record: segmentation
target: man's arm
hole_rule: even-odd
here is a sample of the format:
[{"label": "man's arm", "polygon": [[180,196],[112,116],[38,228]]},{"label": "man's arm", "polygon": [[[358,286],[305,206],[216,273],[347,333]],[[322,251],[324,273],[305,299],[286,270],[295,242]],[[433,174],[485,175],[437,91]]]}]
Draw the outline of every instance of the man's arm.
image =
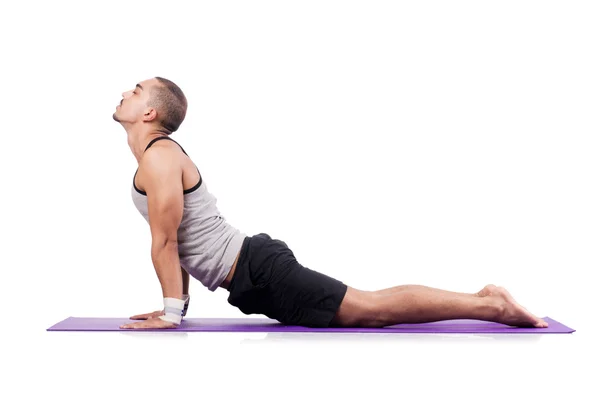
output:
[{"label": "man's arm", "polygon": [[182,278],[183,290],[182,290],[184,295],[189,295],[189,273],[182,267],[181,266]]},{"label": "man's arm", "polygon": [[183,171],[177,157],[172,149],[157,146],[143,156],[140,166],[145,174],[144,185],[147,196],[149,220],[152,238],[151,257],[162,288],[164,298],[168,297],[182,299],[183,287],[183,272],[179,261],[177,233],[183,214],[183,183],[182,179]]},{"label": "man's arm", "polygon": [[187,271],[182,267],[181,268],[182,275],[183,291],[183,295],[182,299],[185,300],[184,308],[183,309],[182,316],[186,316],[189,305],[189,275]]}]

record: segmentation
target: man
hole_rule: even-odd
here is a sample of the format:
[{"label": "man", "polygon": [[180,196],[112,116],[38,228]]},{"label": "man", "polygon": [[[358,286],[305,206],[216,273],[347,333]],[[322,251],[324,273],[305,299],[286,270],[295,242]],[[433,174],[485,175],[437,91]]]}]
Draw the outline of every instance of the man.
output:
[{"label": "man", "polygon": [[130,317],[140,321],[122,325],[123,329],[142,328],[176,328],[187,311],[190,275],[212,291],[219,287],[229,290],[228,302],[247,314],[263,314],[284,323],[312,327],[379,327],[402,323],[418,323],[454,319],[476,319],[528,327],[548,327],[547,323],[520,306],[504,288],[489,284],[477,293],[459,293],[418,285],[402,285],[375,291],[359,290],[299,264],[287,244],[264,233],[248,236],[227,223],[216,207],[216,199],[208,190],[200,172],[184,150],[169,136],[179,128],[187,113],[187,99],[179,87],[167,79],[156,77],[141,82],[125,93],[112,118],[125,128],[129,146],[138,163],[131,190],[134,203],[149,224],[152,238],[151,257],[162,288],[164,310]]}]

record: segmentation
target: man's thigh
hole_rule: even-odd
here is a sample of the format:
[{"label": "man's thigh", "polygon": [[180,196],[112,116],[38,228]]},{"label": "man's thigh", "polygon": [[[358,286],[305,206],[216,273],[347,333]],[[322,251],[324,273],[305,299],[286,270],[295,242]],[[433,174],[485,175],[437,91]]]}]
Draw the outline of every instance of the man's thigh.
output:
[{"label": "man's thigh", "polygon": [[340,306],[331,322],[331,326],[346,327],[366,326],[368,323],[377,319],[376,300],[375,294],[371,291],[364,291],[349,286]]}]

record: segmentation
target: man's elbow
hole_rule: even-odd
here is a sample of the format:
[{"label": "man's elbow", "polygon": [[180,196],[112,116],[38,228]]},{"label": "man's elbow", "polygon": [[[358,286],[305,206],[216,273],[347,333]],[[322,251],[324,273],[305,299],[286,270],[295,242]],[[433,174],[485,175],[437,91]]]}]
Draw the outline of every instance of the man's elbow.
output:
[{"label": "man's elbow", "polygon": [[173,251],[178,252],[178,240],[171,238],[161,238],[159,239],[153,239],[152,244],[152,252],[153,256],[157,255],[165,251]]}]

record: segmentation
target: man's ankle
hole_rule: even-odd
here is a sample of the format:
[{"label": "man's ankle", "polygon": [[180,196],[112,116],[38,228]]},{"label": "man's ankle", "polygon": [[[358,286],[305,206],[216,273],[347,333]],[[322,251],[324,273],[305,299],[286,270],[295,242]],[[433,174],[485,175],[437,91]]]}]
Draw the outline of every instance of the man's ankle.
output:
[{"label": "man's ankle", "polygon": [[481,299],[484,307],[485,316],[485,320],[497,322],[504,317],[506,311],[506,307],[505,303],[503,299],[497,296],[486,296],[477,299]]}]

